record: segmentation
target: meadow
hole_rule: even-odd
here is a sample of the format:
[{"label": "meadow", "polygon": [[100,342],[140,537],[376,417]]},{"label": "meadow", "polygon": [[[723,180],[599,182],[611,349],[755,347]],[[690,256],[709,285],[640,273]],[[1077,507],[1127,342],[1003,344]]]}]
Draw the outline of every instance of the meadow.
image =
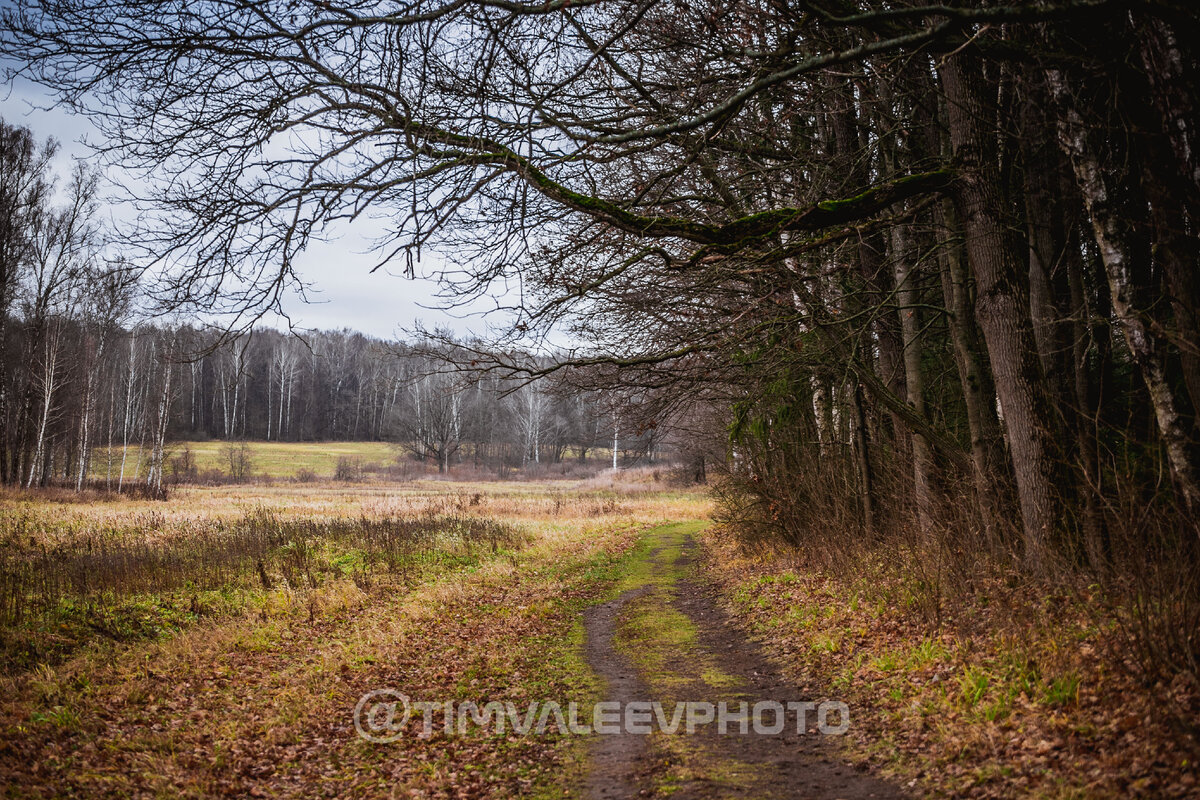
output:
[{"label": "meadow", "polygon": [[[806,696],[845,698],[855,722],[837,757],[905,788],[938,796],[1071,798],[1132,796],[1187,797],[1195,787],[1195,764],[1160,703],[1189,703],[1183,684],[1149,690],[1105,655],[1122,651],[1119,620],[1087,597],[1030,597],[1000,581],[988,588],[990,603],[931,618],[920,588],[886,559],[830,571],[801,552],[745,548],[720,525],[705,526],[714,509],[704,488],[671,485],[670,470],[646,467],[574,480],[299,480],[276,476],[241,484],[173,486],[166,500],[55,490],[0,493],[0,786],[13,797],[101,796],[584,797],[597,772],[587,736],[419,733],[382,746],[356,737],[352,710],[366,691],[397,686],[415,700],[588,703],[604,697],[606,683],[586,654],[588,614],[608,600],[633,598],[615,617],[612,644],[656,695],[736,696],[745,671],[774,670]],[[656,737],[640,779],[663,798],[689,786],[724,797],[760,772],[734,762],[719,742]],[[713,604],[696,615],[695,597]],[[757,647],[768,661],[746,661]]]},{"label": "meadow", "polygon": [[636,470],[629,481],[482,483],[285,482],[175,488],[165,502],[108,495],[79,498],[60,493],[11,494],[0,499],[0,782],[13,795],[210,796],[214,794],[372,795],[402,790],[420,795],[562,796],[561,773],[582,774],[583,744],[576,739],[475,737],[439,744],[414,738],[386,751],[354,738],[350,714],[358,697],[370,689],[398,684],[429,697],[516,699],[538,695],[587,698],[596,692],[595,679],[581,659],[579,610],[609,590],[618,564],[648,526],[707,515],[708,499],[695,491],[667,490]]},{"label": "meadow", "polygon": [[[395,463],[404,454],[395,444],[384,442],[341,441],[321,442],[281,442],[258,441],[247,443],[252,473],[272,478],[292,478],[305,470],[321,477],[333,477],[339,461],[344,460],[378,467]],[[178,463],[185,453],[189,454],[195,469],[199,474],[229,471],[229,443],[217,440],[174,442],[167,453],[168,472],[173,461]],[[123,454],[126,460],[126,475],[133,474],[140,466],[143,473],[146,454],[139,445],[131,445],[123,453],[121,447],[114,447],[110,455],[108,448],[99,448],[94,451],[91,466],[91,478],[103,480],[111,468],[113,474],[118,474]]]},{"label": "meadow", "polygon": [[[192,440],[171,443],[165,457],[165,471],[168,481],[205,482],[212,483],[228,481],[231,477],[231,458],[244,460],[246,475],[240,480],[316,480],[334,478],[356,480],[364,475],[381,475],[393,480],[437,476],[436,470],[413,460],[407,450],[396,442],[352,441],[280,442],[276,441],[229,442],[217,440]],[[135,445],[97,448],[93,451],[89,475],[93,482],[116,482],[124,456],[126,480],[145,475],[149,450]],[[579,477],[601,471],[611,458],[611,450],[592,449],[587,463],[582,466],[569,448],[559,463],[533,464],[506,470],[506,474],[519,478],[530,473],[538,477]],[[472,471],[468,462],[455,468],[456,475]]]}]

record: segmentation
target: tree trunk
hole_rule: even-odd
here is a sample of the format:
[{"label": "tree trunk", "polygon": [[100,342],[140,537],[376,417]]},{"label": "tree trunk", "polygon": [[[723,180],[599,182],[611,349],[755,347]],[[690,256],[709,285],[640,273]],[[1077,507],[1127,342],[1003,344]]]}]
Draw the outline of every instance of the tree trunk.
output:
[{"label": "tree trunk", "polygon": [[1200,481],[1188,438],[1188,425],[1178,405],[1167,377],[1165,358],[1166,343],[1153,331],[1154,323],[1146,296],[1149,248],[1137,246],[1138,235],[1132,226],[1136,208],[1127,195],[1132,189],[1130,174],[1112,175],[1105,169],[1098,151],[1090,140],[1084,119],[1074,105],[1065,77],[1059,71],[1049,71],[1049,81],[1060,111],[1059,126],[1060,140],[1073,165],[1077,183],[1091,219],[1093,232],[1105,270],[1114,314],[1122,330],[1128,348],[1145,384],[1159,432],[1165,448],[1175,488],[1184,507],[1193,518],[1200,510]]},{"label": "tree trunk", "polygon": [[[850,395],[852,418],[853,437],[859,486],[859,493],[863,518],[863,527],[869,537],[876,533],[876,516],[875,512],[873,476],[871,467],[869,441],[864,410],[863,390],[860,383],[855,382]],[[703,458],[701,458],[701,472],[703,469]]]},{"label": "tree trunk", "polygon": [[[910,243],[908,225],[898,224],[892,228],[892,259],[901,334],[906,392],[906,401],[920,418],[927,419],[921,345],[919,339],[921,324],[919,313],[919,289],[917,281],[918,270]],[[919,432],[913,431],[911,435],[912,456],[913,495],[916,505],[918,523],[922,533],[929,533],[932,524],[934,459],[930,442]]]},{"label": "tree trunk", "polygon": [[614,410],[613,417],[613,434],[612,457],[612,469],[615,471],[618,467],[619,428],[619,417]]},{"label": "tree trunk", "polygon": [[136,355],[137,331],[131,332],[129,352],[129,365],[126,373],[123,422],[122,433],[122,450],[118,483],[118,494],[122,490],[125,475],[130,436],[130,427],[134,410],[137,360]]},{"label": "tree trunk", "polygon": [[1171,155],[1164,136],[1148,135],[1143,138],[1147,149],[1142,158],[1141,182],[1149,205],[1150,225],[1154,240],[1154,261],[1161,267],[1174,320],[1166,336],[1176,345],[1185,389],[1192,409],[1192,427],[1196,424],[1200,408],[1200,276],[1200,244],[1192,225],[1185,212],[1187,199],[1176,187],[1177,181],[1165,180],[1160,169]]},{"label": "tree trunk", "polygon": [[1079,251],[1079,236],[1072,236],[1068,250],[1067,269],[1072,312],[1072,373],[1074,377],[1073,391],[1075,401],[1079,460],[1083,481],[1084,508],[1081,527],[1085,554],[1094,572],[1101,574],[1107,570],[1110,549],[1101,507],[1103,473],[1099,461],[1097,421],[1099,398],[1096,388],[1098,382],[1092,374],[1090,354],[1094,348],[1098,350],[1102,364],[1108,357],[1106,343],[1096,341],[1090,320],[1100,316],[1097,310],[1090,309],[1086,297],[1084,281],[1084,263]]},{"label": "tree trunk", "polygon": [[[975,319],[961,247],[955,240],[942,245],[938,250],[944,304],[949,313],[948,324],[965,405],[970,441],[973,480],[977,511],[983,529],[993,544],[999,544],[998,532],[1005,505],[1002,476],[1001,434],[995,408],[995,395],[990,376],[981,360]],[[940,202],[936,210],[940,227],[951,236],[958,232],[957,220],[950,202]]]},{"label": "tree trunk", "polygon": [[1055,488],[1057,449],[1029,314],[1029,303],[1022,262],[1016,255],[1009,233],[1012,224],[1004,217],[996,155],[987,131],[993,130],[994,110],[990,115],[983,99],[983,87],[976,85],[983,71],[967,50],[946,59],[940,73],[946,96],[953,154],[960,165],[960,177],[955,186],[955,202],[964,226],[966,249],[977,287],[977,315],[986,344],[1007,433],[1022,519],[1024,557],[1029,568],[1037,573],[1044,568],[1048,548],[1061,519]]},{"label": "tree trunk", "polygon": [[162,357],[164,371],[158,405],[155,431],[153,435],[150,465],[147,478],[147,482],[151,489],[156,492],[161,490],[162,484],[165,452],[165,441],[167,429],[169,424],[171,392],[171,380],[172,366],[170,360],[174,349],[173,345],[164,352]]},{"label": "tree trunk", "polygon": [[[1195,89],[1200,80],[1195,59],[1186,55],[1186,46],[1181,46],[1181,38],[1185,43],[1190,37],[1185,33],[1182,37],[1162,19],[1147,15],[1139,18],[1135,26],[1139,53],[1149,85],[1149,98],[1161,117],[1161,129],[1167,137],[1177,165],[1176,174],[1188,184],[1189,205],[1194,208],[1200,204],[1200,107]],[[1153,165],[1164,172],[1170,172],[1165,161]]]},{"label": "tree trunk", "polygon": [[59,352],[61,329],[61,322],[50,322],[51,329],[44,338],[44,349],[41,361],[41,391],[38,421],[35,434],[32,455],[29,461],[29,471],[25,488],[33,487],[34,483],[44,484],[47,477],[47,431],[51,416],[54,412],[54,399],[58,388]]},{"label": "tree trunk", "polygon": [[103,321],[98,328],[95,349],[92,354],[91,363],[85,365],[85,383],[83,390],[81,417],[79,425],[78,448],[79,448],[76,481],[76,491],[81,491],[89,470],[91,453],[91,441],[90,437],[96,390],[102,363],[105,354],[107,339],[110,332],[108,324]]},{"label": "tree trunk", "polygon": [[[874,364],[876,373],[886,388],[897,397],[907,397],[904,374],[900,333],[897,317],[890,313],[878,313],[875,317],[873,326],[877,344],[878,357]],[[866,237],[858,243],[857,252],[859,269],[866,288],[866,302],[873,308],[889,307],[893,286],[891,276],[884,267],[881,243],[877,237]],[[911,455],[909,428],[895,411],[891,411],[888,418],[891,424],[892,441],[899,463],[907,463]]]},{"label": "tree trunk", "polygon": [[1020,139],[1024,181],[1025,229],[1028,241],[1028,262],[1031,319],[1040,362],[1057,411],[1066,417],[1069,411],[1070,362],[1069,331],[1069,292],[1065,266],[1067,239],[1064,206],[1073,196],[1061,197],[1059,175],[1067,169],[1061,151],[1054,143],[1054,128],[1047,116],[1048,96],[1040,76],[1031,72],[1023,82],[1022,129]]}]

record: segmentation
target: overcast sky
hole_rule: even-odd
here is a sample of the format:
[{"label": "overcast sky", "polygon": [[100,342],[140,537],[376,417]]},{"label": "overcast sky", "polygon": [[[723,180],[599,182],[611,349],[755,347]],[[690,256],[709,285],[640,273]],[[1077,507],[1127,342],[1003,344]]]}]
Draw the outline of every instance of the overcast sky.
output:
[{"label": "overcast sky", "polygon": [[[349,328],[386,339],[420,320],[425,328],[447,327],[459,333],[484,332],[488,323],[501,324],[501,317],[482,318],[479,314],[495,306],[494,302],[485,300],[451,314],[437,309],[436,283],[428,278],[442,266],[438,258],[425,254],[417,270],[425,275],[412,280],[401,277],[403,265],[398,263],[390,275],[385,269],[370,273],[376,262],[366,251],[375,232],[367,221],[348,228],[340,239],[312,244],[299,263],[302,277],[314,286],[307,304],[292,296],[284,304],[295,325],[307,328]],[[63,144],[58,172],[65,177],[72,157],[84,157],[90,152],[81,142],[85,137],[94,143],[99,135],[87,119],[58,109],[40,110],[48,102],[37,86],[22,81],[0,94],[0,115],[9,123],[29,127],[40,140],[52,135]]]}]

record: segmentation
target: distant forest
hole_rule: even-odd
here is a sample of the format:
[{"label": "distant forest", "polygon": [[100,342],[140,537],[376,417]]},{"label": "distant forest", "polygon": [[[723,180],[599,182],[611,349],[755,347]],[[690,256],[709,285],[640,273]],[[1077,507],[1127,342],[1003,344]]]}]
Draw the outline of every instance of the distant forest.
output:
[{"label": "distant forest", "polygon": [[414,345],[387,342],[348,330],[312,332],[299,336],[264,328],[233,338],[190,326],[141,325],[110,328],[102,320],[78,312],[70,316],[22,317],[5,321],[4,483],[32,486],[54,484],[85,485],[98,451],[136,447],[148,456],[146,480],[154,487],[162,483],[170,442],[199,439],[291,441],[352,440],[395,441],[412,457],[436,465],[442,473],[459,462],[494,470],[559,462],[568,457],[582,461],[597,447],[609,458],[614,445],[625,460],[652,459],[662,445],[655,429],[631,424],[621,432],[622,410],[610,395],[574,389],[550,377],[530,381],[484,371],[447,369],[447,362]]},{"label": "distant forest", "polygon": [[494,359],[473,369],[466,355],[454,360],[456,345],[438,337],[410,344],[382,341],[349,330],[287,333],[268,328],[229,330],[148,320],[163,287],[144,285],[140,271],[113,253],[109,234],[100,222],[99,173],[80,161],[64,182],[54,169],[59,144],[0,120],[0,472],[3,483],[28,487],[60,483],[82,488],[88,480],[95,449],[135,446],[148,455],[146,483],[161,485],[168,442],[204,438],[298,441],[345,440],[396,441],[443,472],[465,458],[475,466],[506,468],[561,461],[568,452],[581,461],[596,447],[652,458],[661,444],[655,424],[634,423],[628,412],[636,393],[575,388],[553,375],[552,364],[517,352],[507,360],[525,369],[498,369]]}]

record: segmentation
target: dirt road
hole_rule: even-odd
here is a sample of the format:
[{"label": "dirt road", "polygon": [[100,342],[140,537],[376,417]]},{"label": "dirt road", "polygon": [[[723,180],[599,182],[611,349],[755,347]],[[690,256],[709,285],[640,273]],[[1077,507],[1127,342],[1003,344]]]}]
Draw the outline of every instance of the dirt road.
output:
[{"label": "dirt road", "polygon": [[[695,573],[695,536],[703,523],[684,523],[655,528],[616,598],[585,613],[586,659],[605,683],[605,700],[622,704],[659,701],[664,711],[657,719],[669,719],[677,702],[725,704],[727,709],[750,708],[764,700],[772,706],[825,699],[808,697],[784,680],[752,640],[723,614],[713,590]],[[800,734],[791,715],[780,733],[743,732],[735,719],[720,733],[715,723],[695,726],[695,732],[664,733],[660,728],[649,734],[624,732],[597,736],[591,751],[586,795],[594,800],[608,800],[669,793],[672,798],[810,798],[823,800],[903,797],[895,787],[838,759],[835,737],[818,734],[815,714],[810,713]],[[772,718],[763,716],[762,721],[769,730]]]}]

